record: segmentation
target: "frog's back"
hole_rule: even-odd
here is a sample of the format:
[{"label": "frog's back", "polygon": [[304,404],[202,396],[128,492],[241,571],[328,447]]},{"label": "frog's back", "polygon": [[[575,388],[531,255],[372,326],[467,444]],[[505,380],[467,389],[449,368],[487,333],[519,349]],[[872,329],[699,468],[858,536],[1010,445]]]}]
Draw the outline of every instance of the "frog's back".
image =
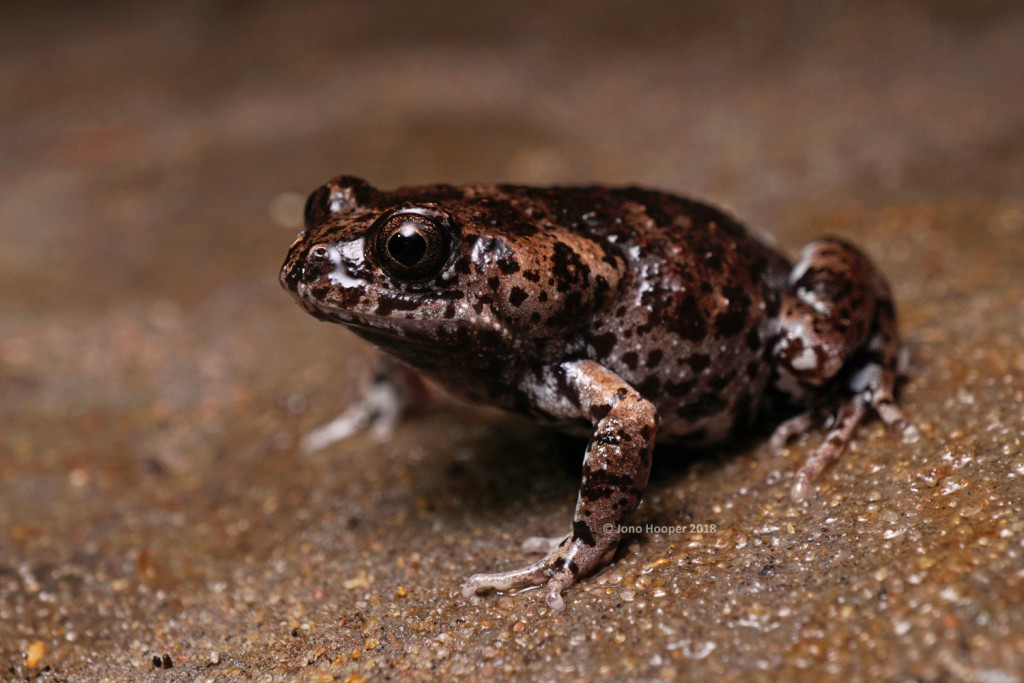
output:
[{"label": "frog's back", "polygon": [[537,188],[500,186],[519,210],[558,229],[585,234],[602,245],[609,258],[623,259],[623,277],[616,295],[594,314],[577,342],[567,347],[612,369],[659,408],[663,435],[700,443],[718,440],[750,422],[757,410],[770,374],[767,350],[790,265],[784,257],[725,213],[703,203],[665,193],[632,187]]}]

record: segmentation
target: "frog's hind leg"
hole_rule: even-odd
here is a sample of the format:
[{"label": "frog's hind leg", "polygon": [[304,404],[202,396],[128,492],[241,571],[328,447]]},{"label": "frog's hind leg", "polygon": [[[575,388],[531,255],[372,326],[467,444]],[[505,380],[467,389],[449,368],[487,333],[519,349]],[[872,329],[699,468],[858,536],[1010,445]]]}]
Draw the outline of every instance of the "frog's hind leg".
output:
[{"label": "frog's hind leg", "polygon": [[889,286],[867,257],[849,243],[835,239],[823,239],[808,244],[790,275],[789,287],[781,299],[779,339],[774,347],[775,388],[796,404],[807,406],[808,411],[782,423],[773,435],[771,445],[779,450],[791,436],[805,431],[815,424],[817,415],[824,407],[835,413],[833,427],[817,450],[804,462],[796,474],[792,494],[798,500],[805,498],[815,477],[842,453],[870,407],[889,426],[900,430],[906,440],[915,440],[917,432],[904,417],[894,398],[895,385],[901,371],[901,345]]}]

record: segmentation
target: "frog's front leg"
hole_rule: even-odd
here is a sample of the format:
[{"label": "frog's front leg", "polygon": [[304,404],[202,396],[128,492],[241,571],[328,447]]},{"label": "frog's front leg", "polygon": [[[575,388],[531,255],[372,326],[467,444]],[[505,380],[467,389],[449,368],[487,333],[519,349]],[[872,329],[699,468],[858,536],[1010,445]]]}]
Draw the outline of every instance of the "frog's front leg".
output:
[{"label": "frog's front leg", "polygon": [[613,372],[593,361],[581,360],[560,364],[524,386],[537,407],[553,417],[564,419],[587,418],[595,427],[585,455],[582,482],[575,510],[571,534],[541,560],[523,568],[501,573],[472,575],[462,587],[466,598],[486,589],[503,590],[546,583],[546,603],[556,612],[565,608],[561,592],[582,577],[610,561],[621,537],[620,521],[638,506],[649,476],[652,450],[660,418],[654,405]]},{"label": "frog's front leg", "polygon": [[416,372],[387,356],[380,356],[372,380],[343,412],[329,422],[314,429],[304,436],[300,442],[300,450],[305,453],[311,453],[365,430],[370,430],[378,439],[388,439],[401,418],[414,406],[423,402],[426,396],[426,388]]}]

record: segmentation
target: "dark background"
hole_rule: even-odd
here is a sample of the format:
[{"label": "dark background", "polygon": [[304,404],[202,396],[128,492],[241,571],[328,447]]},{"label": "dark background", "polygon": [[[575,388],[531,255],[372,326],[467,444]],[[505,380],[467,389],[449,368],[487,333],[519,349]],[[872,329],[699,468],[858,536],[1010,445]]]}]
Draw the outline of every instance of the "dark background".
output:
[{"label": "dark background", "polygon": [[[0,680],[236,680],[274,674],[308,680],[488,675],[547,679],[741,677],[1020,681],[1024,670],[1024,349],[1024,7],[1014,2],[943,3],[361,2],[4,3],[0,13]],[[823,231],[845,235],[866,248],[892,280],[915,368],[902,402],[924,437],[910,446],[872,422],[802,507],[787,499],[792,470],[820,440],[820,431],[797,440],[783,457],[756,443],[694,458],[669,450],[660,459],[637,524],[716,524],[715,534],[641,534],[626,542],[614,567],[566,592],[568,612],[552,617],[537,592],[464,601],[456,588],[469,573],[518,566],[525,536],[565,532],[578,483],[577,445],[504,415],[443,401],[383,444],[363,436],[305,458],[295,451],[298,437],[348,404],[373,353],[341,328],[316,324],[276,284],[306,192],[342,171],[379,185],[473,181],[638,183],[711,200],[776,235],[789,254]],[[174,668],[153,668],[166,653]]]}]

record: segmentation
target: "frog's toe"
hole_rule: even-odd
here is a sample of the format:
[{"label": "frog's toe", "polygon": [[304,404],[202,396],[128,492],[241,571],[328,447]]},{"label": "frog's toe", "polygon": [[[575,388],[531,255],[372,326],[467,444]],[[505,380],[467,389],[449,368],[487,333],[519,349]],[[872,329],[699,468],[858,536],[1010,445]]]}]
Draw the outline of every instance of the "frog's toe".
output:
[{"label": "frog's toe", "polygon": [[565,568],[555,574],[547,583],[545,589],[545,600],[550,609],[554,612],[560,612],[565,610],[565,603],[561,593],[576,581],[569,569]]},{"label": "frog's toe", "polygon": [[462,591],[463,596],[468,598],[480,592],[492,590],[503,591],[545,584],[545,603],[555,612],[563,611],[566,607],[561,593],[577,580],[571,569],[549,555],[540,561],[520,569],[502,573],[473,575],[463,584]]},{"label": "frog's toe", "polygon": [[815,423],[815,417],[812,411],[806,411],[786,420],[777,426],[774,430],[770,438],[770,447],[773,453],[780,454],[784,451],[786,446],[790,439],[811,429]]},{"label": "frog's toe", "polygon": [[474,574],[465,581],[462,587],[462,593],[464,597],[468,598],[485,591],[503,591],[543,584],[551,576],[551,566],[546,556],[544,559],[522,568],[505,572],[486,574]]},{"label": "frog's toe", "polygon": [[835,425],[815,452],[804,461],[795,474],[791,494],[793,500],[799,502],[804,500],[810,495],[810,486],[826,467],[840,456],[852,438],[854,431],[864,418],[867,411],[867,406],[862,396],[856,396],[842,406]]},{"label": "frog's toe", "polygon": [[916,443],[920,438],[920,432],[905,416],[890,392],[882,391],[877,391],[870,398],[872,407],[886,425],[900,433],[904,443]]}]

